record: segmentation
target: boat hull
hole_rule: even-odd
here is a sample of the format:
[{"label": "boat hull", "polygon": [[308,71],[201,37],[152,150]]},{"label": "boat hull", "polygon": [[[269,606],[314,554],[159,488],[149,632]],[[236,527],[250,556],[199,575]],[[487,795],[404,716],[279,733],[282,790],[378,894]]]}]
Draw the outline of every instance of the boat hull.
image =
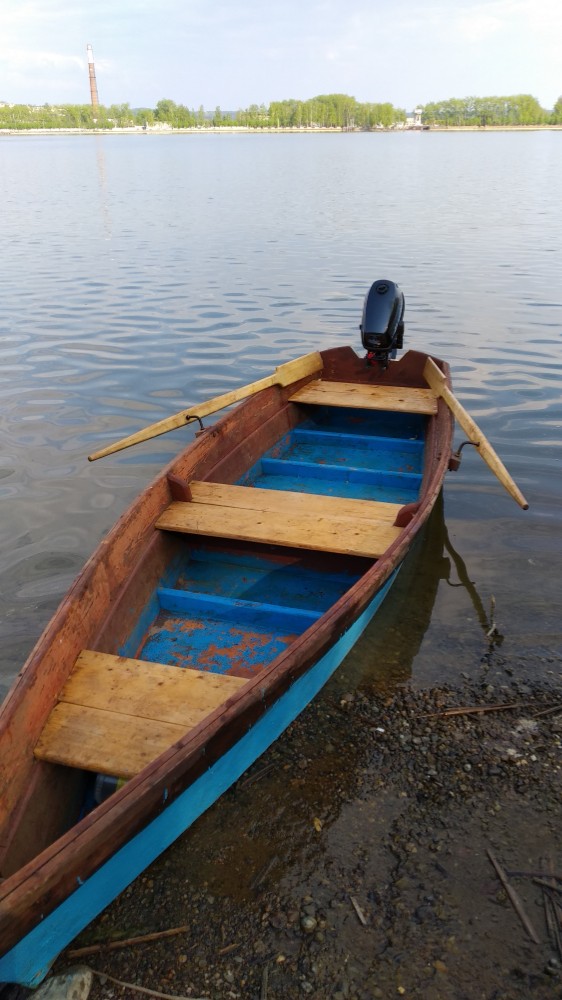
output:
[{"label": "boat hull", "polygon": [[[394,466],[385,452],[383,476],[373,471],[371,442],[361,460],[367,468],[360,473],[346,451],[357,449],[357,409],[348,410],[353,433],[344,440],[343,473],[321,457],[323,431],[302,434],[283,470],[289,498],[296,467],[304,470],[307,513],[295,517],[287,536],[283,512],[274,506],[281,494],[266,481],[255,480],[256,463],[269,453],[259,472],[267,478],[279,474],[278,442],[293,439],[319,392],[332,397],[344,382],[361,410],[370,375],[350,348],[322,352],[324,382],[315,388],[309,377],[287,387],[268,388],[227,415],[184,451],[132,505],[91,558],[35,648],[0,713],[0,867],[0,980],[37,986],[59,951],[231,785],[298,715],[332,675],[378,610],[413,542],[423,528],[440,493],[450,454],[453,420],[441,400],[424,420],[424,468],[414,468],[416,447],[407,439]],[[85,815],[71,815],[69,803],[80,803],[88,765],[61,766],[38,754],[37,748],[84,651],[110,662],[135,666],[141,633],[151,636],[158,622],[151,620],[154,582],[164,578],[184,542],[219,521],[207,543],[213,552],[222,534],[234,547],[244,524],[242,547],[248,558],[260,554],[279,569],[289,564],[326,576],[334,559],[339,575],[351,579],[316,614],[301,610],[291,617],[293,631],[259,663],[237,666],[240,687],[154,755],[120,790]],[[426,355],[410,352],[385,375],[392,397],[410,407],[427,391],[422,375]],[[382,482],[399,514],[395,523],[364,525],[365,503],[370,510]],[[231,614],[279,616],[280,609],[264,602],[258,614],[249,601],[205,597],[203,604],[229,605]],[[220,495],[237,527],[228,534],[222,524],[196,493],[195,484],[203,494]],[[270,489],[271,512],[237,510],[240,495],[253,504],[265,485]],[[358,521],[338,499],[318,495],[339,487],[345,481]],[[228,672],[230,666],[216,660],[199,669],[204,674]],[[323,523],[331,523],[332,536],[324,536]],[[374,545],[380,531],[385,540],[380,549]],[[125,771],[90,768],[119,776]],[[417,503],[406,502],[415,487]],[[303,562],[302,549],[315,549]],[[200,660],[204,653],[199,646],[193,655]],[[302,548],[287,547],[287,537]],[[393,451],[386,438],[381,450]],[[263,542],[272,531],[274,545]],[[339,517],[330,517],[336,503]]]}]

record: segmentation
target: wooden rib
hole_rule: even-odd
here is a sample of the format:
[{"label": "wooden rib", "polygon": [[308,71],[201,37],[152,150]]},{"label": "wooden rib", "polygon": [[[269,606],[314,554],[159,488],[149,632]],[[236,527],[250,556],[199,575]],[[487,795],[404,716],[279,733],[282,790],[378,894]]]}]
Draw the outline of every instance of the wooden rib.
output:
[{"label": "wooden rib", "polygon": [[55,707],[48,720],[35,750],[35,757],[54,763],[126,778],[132,777],[184,735],[186,729],[182,726],[111,712],[61,702]]},{"label": "wooden rib", "polygon": [[207,482],[191,481],[189,485],[192,502],[247,509],[275,511],[284,514],[289,510],[293,513],[302,513],[341,518],[362,519],[388,522],[392,525],[403,505],[387,502],[345,498],[315,494],[309,494],[290,491],[261,489]]},{"label": "wooden rib", "polygon": [[320,516],[316,513],[280,514],[279,510],[259,509],[246,509],[208,504],[174,502],[163,512],[156,524],[157,528],[185,533],[274,544],[334,553],[365,556],[373,558],[381,556],[402,531],[385,522],[360,520],[354,521],[350,518]]},{"label": "wooden rib", "polygon": [[216,674],[84,650],[77,659],[75,668],[61,693],[61,700],[51,714],[35,749],[38,758],[89,770],[129,777],[196,725],[247,682],[244,678]]},{"label": "wooden rib", "polygon": [[290,402],[299,403],[391,411],[399,411],[427,415],[437,414],[437,401],[434,394],[430,389],[401,387],[381,385],[367,385],[317,380],[307,384],[290,397]]}]

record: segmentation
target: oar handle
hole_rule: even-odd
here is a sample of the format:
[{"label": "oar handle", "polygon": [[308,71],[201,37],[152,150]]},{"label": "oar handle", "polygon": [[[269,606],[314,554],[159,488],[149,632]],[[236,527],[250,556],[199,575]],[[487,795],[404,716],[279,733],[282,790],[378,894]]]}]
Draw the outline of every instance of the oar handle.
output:
[{"label": "oar handle", "polygon": [[523,509],[528,509],[528,503],[492,446],[480,428],[448,387],[446,377],[432,359],[428,357],[424,369],[424,376],[433,391],[437,396],[442,398],[481,456],[506,490]]}]

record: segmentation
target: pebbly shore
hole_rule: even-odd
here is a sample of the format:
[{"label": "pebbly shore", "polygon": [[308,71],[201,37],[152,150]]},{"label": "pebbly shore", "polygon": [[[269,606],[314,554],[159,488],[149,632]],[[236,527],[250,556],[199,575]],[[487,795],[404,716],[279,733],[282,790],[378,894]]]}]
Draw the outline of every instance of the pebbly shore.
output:
[{"label": "pebbly shore", "polygon": [[[338,1000],[370,1000],[398,996],[431,1000],[543,1000],[562,997],[560,930],[562,916],[561,791],[562,761],[562,686],[554,664],[539,687],[519,668],[496,657],[493,669],[453,687],[350,692],[332,684],[234,788],[115,902],[60,958],[54,972],[85,962],[95,971],[90,1000],[131,1000],[139,994],[116,980],[167,995],[214,1000],[294,1000],[304,997]],[[135,938],[170,930],[172,935],[138,943]]]}]

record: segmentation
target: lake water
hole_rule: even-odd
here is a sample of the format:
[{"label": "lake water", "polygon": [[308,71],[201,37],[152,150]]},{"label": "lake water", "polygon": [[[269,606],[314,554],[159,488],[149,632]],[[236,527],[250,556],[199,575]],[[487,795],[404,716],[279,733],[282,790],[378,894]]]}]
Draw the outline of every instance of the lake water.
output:
[{"label": "lake water", "polygon": [[[5,690],[88,555],[131,500],[192,434],[191,427],[90,465],[85,456],[97,448],[193,403],[258,378],[300,353],[349,342],[360,351],[359,325],[364,295],[375,278],[392,277],[406,293],[406,346],[432,351],[451,362],[456,393],[492,441],[531,505],[522,513],[469,448],[460,471],[446,480],[444,512],[372,628],[346,664],[347,676],[357,681],[411,680],[420,685],[478,675],[483,663],[517,661],[538,677],[560,676],[562,568],[561,384],[562,374],[562,134],[554,132],[513,133],[400,134],[11,136],[0,138],[1,225],[0,326],[1,688]],[[496,627],[504,638],[491,646],[486,636],[494,601]]]}]

